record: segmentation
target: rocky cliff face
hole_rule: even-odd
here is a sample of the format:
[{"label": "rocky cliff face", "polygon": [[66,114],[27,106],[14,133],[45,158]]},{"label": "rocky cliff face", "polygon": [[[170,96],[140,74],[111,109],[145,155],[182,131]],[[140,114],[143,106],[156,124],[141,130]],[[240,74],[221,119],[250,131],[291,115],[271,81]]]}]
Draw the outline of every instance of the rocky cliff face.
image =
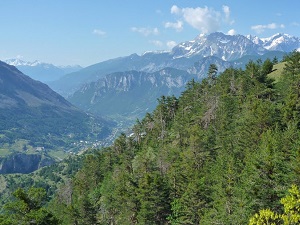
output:
[{"label": "rocky cliff face", "polygon": [[145,113],[154,109],[157,103],[157,98],[163,95],[173,95],[178,96],[184,89],[187,82],[196,76],[194,76],[185,71],[179,70],[172,68],[166,68],[153,73],[149,73],[140,71],[134,71],[118,72],[110,74],[94,82],[83,85],[81,89],[73,94],[69,99],[74,104],[88,111],[108,117],[118,114],[126,116],[130,115],[134,117],[137,116],[144,116]]},{"label": "rocky cliff face", "polygon": [[43,156],[44,155],[38,154],[31,154],[17,153],[19,154],[14,154],[8,157],[4,158],[0,158],[0,174],[20,173],[27,174],[25,173],[30,173],[42,167],[50,165],[54,163],[55,162],[52,158]]}]

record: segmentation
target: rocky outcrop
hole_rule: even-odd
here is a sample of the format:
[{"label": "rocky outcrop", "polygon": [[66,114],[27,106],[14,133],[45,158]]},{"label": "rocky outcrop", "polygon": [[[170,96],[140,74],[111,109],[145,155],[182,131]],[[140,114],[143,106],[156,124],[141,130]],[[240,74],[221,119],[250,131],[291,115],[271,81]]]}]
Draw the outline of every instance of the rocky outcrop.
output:
[{"label": "rocky outcrop", "polygon": [[14,154],[4,158],[2,156],[0,159],[0,174],[21,173],[25,174],[30,173],[42,167],[50,165],[54,163],[55,162],[52,158],[39,154],[31,154],[17,153],[19,154]]}]

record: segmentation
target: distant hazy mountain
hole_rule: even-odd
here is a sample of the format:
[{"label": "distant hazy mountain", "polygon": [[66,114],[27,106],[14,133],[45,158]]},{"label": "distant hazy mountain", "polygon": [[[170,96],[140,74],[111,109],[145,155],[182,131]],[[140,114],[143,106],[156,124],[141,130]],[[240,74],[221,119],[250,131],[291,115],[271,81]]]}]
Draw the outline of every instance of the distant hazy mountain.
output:
[{"label": "distant hazy mountain", "polygon": [[12,65],[16,67],[23,73],[27,75],[36,80],[46,83],[57,80],[63,76],[70,73],[80,70],[82,67],[78,65],[70,66],[56,66],[52,64],[40,62],[38,61],[31,62],[25,61],[18,59],[9,59],[4,61],[5,62],[10,65]]},{"label": "distant hazy mountain", "polygon": [[172,55],[168,52],[148,52],[142,55],[133,54],[129,56],[117,58],[98,63],[82,69],[83,70],[66,75],[60,79],[56,81],[49,83],[50,87],[54,90],[66,97],[72,94],[80,88],[84,84],[89,82],[96,81],[101,78],[109,74],[116,72],[121,72],[133,70],[139,71],[150,72],[155,72],[159,70],[164,68],[169,67],[182,70],[186,70],[192,66],[197,59],[193,60],[187,59],[188,58],[173,59]]},{"label": "distant hazy mountain", "polygon": [[55,146],[71,148],[74,142],[81,140],[98,140],[106,136],[109,132],[108,123],[98,118],[92,117],[77,108],[67,101],[61,96],[50,89],[47,85],[32,79],[22,73],[15,67],[0,61],[0,146],[5,145],[7,149],[19,140],[21,140],[29,146],[36,147],[44,147],[49,150],[55,148]]}]

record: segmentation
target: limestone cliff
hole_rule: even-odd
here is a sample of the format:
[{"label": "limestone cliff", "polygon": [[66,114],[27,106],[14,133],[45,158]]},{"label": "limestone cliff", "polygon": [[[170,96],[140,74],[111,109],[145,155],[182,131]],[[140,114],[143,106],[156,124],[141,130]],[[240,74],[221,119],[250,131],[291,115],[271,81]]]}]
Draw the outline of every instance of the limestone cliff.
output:
[{"label": "limestone cliff", "polygon": [[4,158],[0,156],[0,174],[21,173],[30,173],[44,166],[52,165],[55,161],[51,158],[40,154],[32,154],[16,153],[18,154],[13,154],[9,156]]}]

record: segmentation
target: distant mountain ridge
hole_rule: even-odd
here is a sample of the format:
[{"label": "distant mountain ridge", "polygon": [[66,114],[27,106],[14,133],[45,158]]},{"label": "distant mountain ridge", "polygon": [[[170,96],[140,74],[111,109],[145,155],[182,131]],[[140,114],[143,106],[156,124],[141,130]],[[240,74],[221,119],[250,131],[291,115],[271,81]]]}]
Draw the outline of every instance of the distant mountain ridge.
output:
[{"label": "distant mountain ridge", "polygon": [[81,69],[82,69],[82,67],[78,65],[64,66],[58,66],[48,63],[41,62],[37,60],[32,62],[22,60],[18,58],[14,59],[10,59],[4,60],[4,62],[10,65],[17,67],[20,71],[34,79],[37,80],[41,81],[45,83],[51,82],[57,80],[63,76],[69,73],[75,72]]}]

